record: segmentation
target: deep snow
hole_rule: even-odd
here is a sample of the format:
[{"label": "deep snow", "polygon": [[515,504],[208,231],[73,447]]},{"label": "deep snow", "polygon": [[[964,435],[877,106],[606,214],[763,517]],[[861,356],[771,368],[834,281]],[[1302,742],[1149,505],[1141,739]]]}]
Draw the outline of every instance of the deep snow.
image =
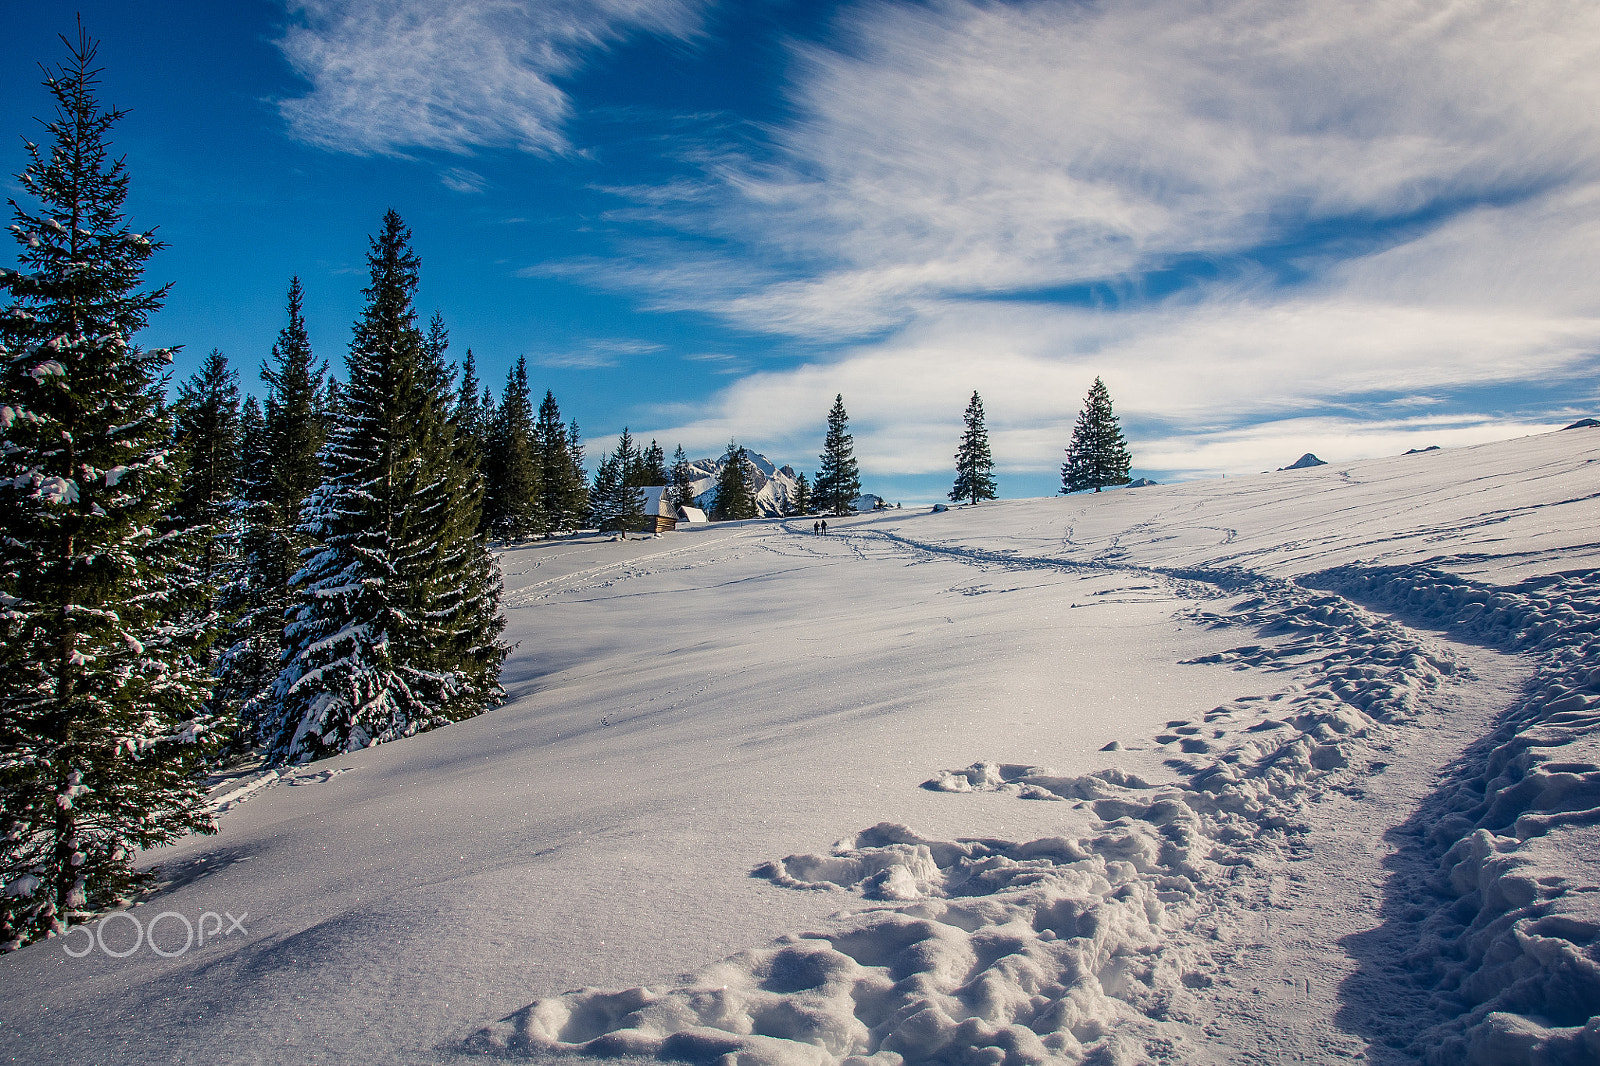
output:
[{"label": "deep snow", "polygon": [[[1202,483],[846,519],[818,538],[804,521],[715,526],[634,541],[554,541],[506,552],[510,703],[476,720],[276,777],[246,776],[218,788],[221,832],[152,854],[169,886],[131,914],[244,914],[245,928],[180,954],[69,955],[82,936],[0,957],[0,1049],[20,1062],[452,1061],[483,1054],[542,1059],[575,1051],[752,1062],[923,1061],[1278,1062],[1286,1055],[1402,1062],[1583,1062],[1599,1060],[1600,744],[1600,578],[1600,432],[1577,430],[1504,443]],[[112,951],[133,944],[125,918],[103,930]],[[183,943],[176,919],[165,920],[161,948]]]}]

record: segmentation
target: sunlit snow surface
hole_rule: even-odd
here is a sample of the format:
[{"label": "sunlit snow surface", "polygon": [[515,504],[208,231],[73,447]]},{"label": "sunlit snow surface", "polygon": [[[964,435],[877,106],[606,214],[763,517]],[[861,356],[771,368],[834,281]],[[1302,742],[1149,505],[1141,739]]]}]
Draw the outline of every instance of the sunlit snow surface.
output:
[{"label": "sunlit snow surface", "polygon": [[[1600,577],[1600,430],[1578,430],[1499,444],[1195,484],[842,519],[813,537],[810,520],[707,527],[642,541],[551,541],[505,552],[509,704],[480,719],[269,779],[258,774],[218,788],[221,832],[151,855],[170,887],[129,913],[247,914],[245,928],[173,955],[183,931],[168,918],[158,941],[119,959],[51,941],[0,959],[0,1050],[24,1062],[409,1062],[607,1056],[738,1063],[1268,1062],[1356,1057],[1381,1062],[1590,1062],[1600,1053],[1600,733]],[[103,928],[109,950],[132,946],[132,922]]]}]

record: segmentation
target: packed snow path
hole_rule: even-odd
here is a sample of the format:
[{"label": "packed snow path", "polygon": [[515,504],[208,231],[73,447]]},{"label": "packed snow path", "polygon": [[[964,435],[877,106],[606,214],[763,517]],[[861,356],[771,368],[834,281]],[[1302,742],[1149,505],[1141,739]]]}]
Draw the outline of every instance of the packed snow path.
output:
[{"label": "packed snow path", "polygon": [[1597,807],[1595,550],[1600,435],[1575,432],[1500,445],[1185,486],[849,520],[826,538],[778,522],[716,528],[638,542],[551,543],[506,553],[513,703],[481,719],[339,760],[305,779],[230,785],[221,834],[157,854],[172,887],[130,914],[249,910],[248,937],[225,937],[181,956],[71,957],[49,942],[0,959],[0,1048],[20,1060],[75,1062],[424,1061],[594,1053],[742,1062],[1261,1062],[1353,1056],[1393,1062],[1593,1061]]}]

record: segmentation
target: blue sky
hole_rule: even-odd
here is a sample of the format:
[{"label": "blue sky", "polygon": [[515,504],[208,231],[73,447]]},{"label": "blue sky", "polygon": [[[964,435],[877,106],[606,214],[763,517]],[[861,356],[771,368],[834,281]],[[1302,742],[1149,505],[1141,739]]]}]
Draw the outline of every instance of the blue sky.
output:
[{"label": "blue sky", "polygon": [[132,173],[131,215],[167,241],[149,276],[175,285],[144,341],[186,345],[180,376],[219,346],[251,387],[281,323],[288,277],[303,278],[314,347],[338,370],[360,302],[367,237],[390,206],[410,223],[423,264],[421,310],[442,312],[458,356],[470,346],[496,388],[519,354],[584,429],[594,458],[623,426],[697,456],[718,453],[729,438],[813,472],[831,398],[844,393],[868,490],[909,503],[943,496],[967,396],[983,394],[1005,497],[1050,494],[1080,401],[1096,374],[1105,377],[1135,451],[1135,472],[1162,480],[1258,472],[1312,451],[1334,461],[1523,435],[1595,413],[1600,353],[1600,10],[1589,0],[1413,0],[1101,0],[1097,3],[943,0],[828,4],[795,0],[264,0],[9,3],[0,126],[16,136],[0,171],[21,169],[21,140],[48,105],[34,62],[57,62],[76,11],[102,43],[103,101],[131,110],[115,137]]}]

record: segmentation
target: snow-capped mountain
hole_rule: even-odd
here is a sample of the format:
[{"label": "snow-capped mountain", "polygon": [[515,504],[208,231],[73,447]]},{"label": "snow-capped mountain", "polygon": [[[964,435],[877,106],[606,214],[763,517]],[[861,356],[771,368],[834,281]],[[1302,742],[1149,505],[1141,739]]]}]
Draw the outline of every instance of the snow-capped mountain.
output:
[{"label": "snow-capped mountain", "polygon": [[[783,515],[797,492],[798,476],[791,466],[778,467],[767,457],[759,453],[747,452],[747,457],[752,467],[751,486],[758,513],[761,517],[774,517]],[[724,455],[690,462],[690,468],[694,475],[693,490],[698,505],[709,511],[716,499],[715,485],[727,459]]]}]

